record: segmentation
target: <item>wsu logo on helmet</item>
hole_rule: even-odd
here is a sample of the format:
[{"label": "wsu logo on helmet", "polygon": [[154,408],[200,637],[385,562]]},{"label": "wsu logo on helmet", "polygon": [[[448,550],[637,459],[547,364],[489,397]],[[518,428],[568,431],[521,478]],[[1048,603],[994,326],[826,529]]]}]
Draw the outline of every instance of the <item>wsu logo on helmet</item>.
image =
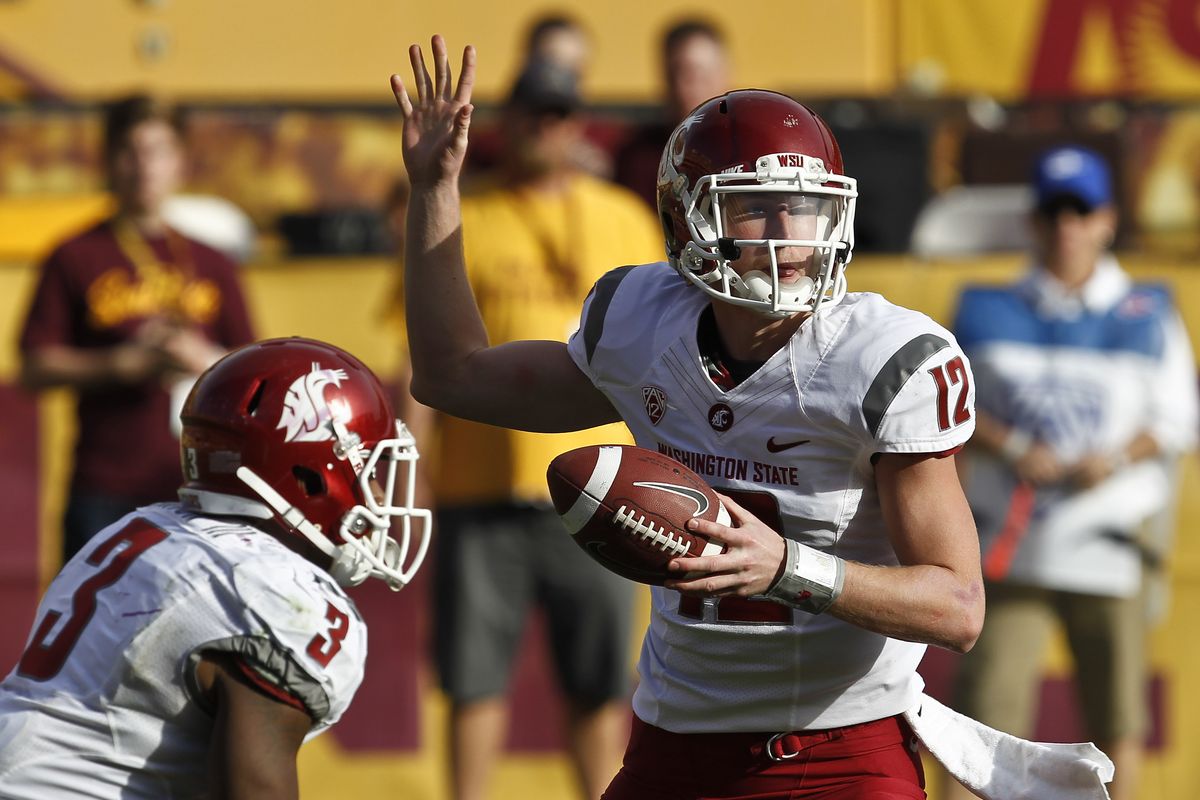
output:
[{"label": "wsu logo on helmet", "polygon": [[291,384],[284,401],[284,409],[276,429],[286,428],[285,442],[320,441],[334,440],[334,434],[329,423],[335,417],[324,397],[326,387],[331,384],[336,387],[348,376],[342,369],[323,369],[314,361],[309,373],[298,378]]}]

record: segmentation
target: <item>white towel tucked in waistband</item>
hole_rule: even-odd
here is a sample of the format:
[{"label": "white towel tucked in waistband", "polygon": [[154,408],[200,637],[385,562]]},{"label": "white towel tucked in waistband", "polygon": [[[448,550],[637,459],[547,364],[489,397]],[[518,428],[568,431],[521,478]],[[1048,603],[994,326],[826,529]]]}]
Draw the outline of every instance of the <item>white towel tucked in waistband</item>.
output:
[{"label": "white towel tucked in waistband", "polygon": [[1109,800],[1105,784],[1113,779],[1114,767],[1110,759],[1092,744],[1063,744],[1031,742],[996,730],[949,708],[927,695],[922,695],[917,704],[903,715],[916,735],[936,759],[962,784],[985,800]]}]

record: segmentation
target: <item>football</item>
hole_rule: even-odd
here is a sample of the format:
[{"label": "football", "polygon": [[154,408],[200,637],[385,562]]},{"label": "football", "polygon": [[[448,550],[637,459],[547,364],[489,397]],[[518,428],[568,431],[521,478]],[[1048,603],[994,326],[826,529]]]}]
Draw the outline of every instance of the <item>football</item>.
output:
[{"label": "football", "polygon": [[722,546],[686,529],[684,524],[695,516],[729,525],[730,517],[714,491],[694,471],[664,455],[643,448],[621,445],[600,445],[577,448],[557,456],[548,467],[547,480],[554,506],[576,543],[604,567],[633,581],[660,586],[668,578],[682,576],[669,574],[665,565],[676,557],[720,554]]}]

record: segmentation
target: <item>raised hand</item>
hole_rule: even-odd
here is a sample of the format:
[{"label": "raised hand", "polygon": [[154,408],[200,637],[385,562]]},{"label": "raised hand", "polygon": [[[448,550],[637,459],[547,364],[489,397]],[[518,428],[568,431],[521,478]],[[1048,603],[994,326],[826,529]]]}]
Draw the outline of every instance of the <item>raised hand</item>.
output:
[{"label": "raised hand", "polygon": [[452,95],[452,80],[446,43],[439,34],[432,37],[431,47],[434,63],[434,79],[428,73],[420,45],[410,45],[409,51],[417,92],[416,103],[412,101],[399,75],[391,75],[391,87],[404,118],[402,151],[410,182],[414,186],[457,180],[466,151],[472,106],[470,102],[475,70],[475,49],[469,45],[464,48],[459,82]]}]

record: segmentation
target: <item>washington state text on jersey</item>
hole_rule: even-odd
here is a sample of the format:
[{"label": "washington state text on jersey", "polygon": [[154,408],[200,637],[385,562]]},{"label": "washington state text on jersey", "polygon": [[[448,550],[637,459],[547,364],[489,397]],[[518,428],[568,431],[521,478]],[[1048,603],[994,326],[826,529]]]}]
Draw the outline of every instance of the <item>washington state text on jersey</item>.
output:
[{"label": "washington state text on jersey", "polygon": [[682,450],[659,442],[657,448],[659,452],[670,457],[703,476],[765,484],[799,486],[798,468],[792,466],[781,466],[738,458]]}]

